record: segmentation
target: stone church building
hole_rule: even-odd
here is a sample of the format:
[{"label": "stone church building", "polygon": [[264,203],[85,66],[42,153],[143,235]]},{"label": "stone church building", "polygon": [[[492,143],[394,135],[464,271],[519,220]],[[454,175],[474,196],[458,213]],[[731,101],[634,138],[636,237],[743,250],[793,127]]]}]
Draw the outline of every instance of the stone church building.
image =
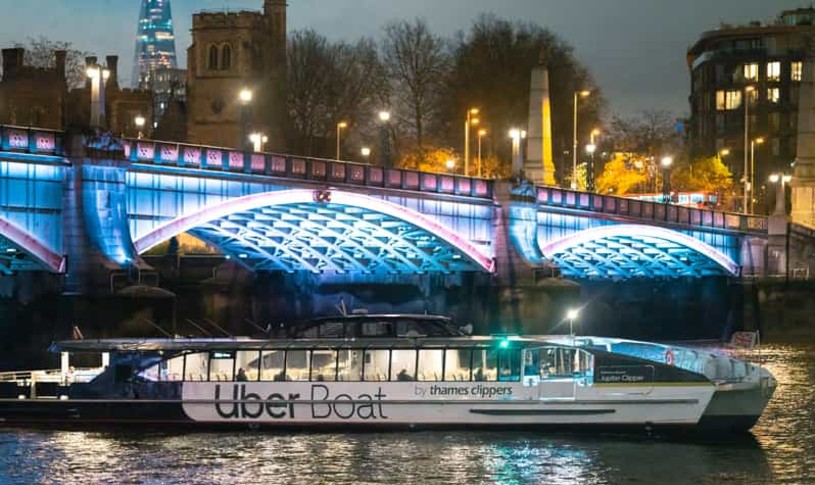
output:
[{"label": "stone church building", "polygon": [[[233,147],[245,147],[249,133],[260,133],[269,139],[264,149],[280,151],[285,149],[286,108],[285,97],[286,63],[286,13],[287,5],[285,0],[265,0],[262,12],[243,11],[239,12],[203,12],[193,15],[192,44],[188,50],[187,95],[187,134],[189,143]],[[243,89],[251,91],[251,101],[241,101],[239,95]]]}]

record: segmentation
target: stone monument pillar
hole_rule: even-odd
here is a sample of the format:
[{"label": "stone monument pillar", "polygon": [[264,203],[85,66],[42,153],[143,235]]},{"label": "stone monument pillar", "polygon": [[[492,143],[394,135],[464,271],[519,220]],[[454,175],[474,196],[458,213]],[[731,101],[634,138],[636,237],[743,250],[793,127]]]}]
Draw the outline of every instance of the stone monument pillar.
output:
[{"label": "stone monument pillar", "polygon": [[532,69],[529,104],[528,135],[528,153],[523,168],[526,178],[538,185],[555,185],[552,143],[551,109],[549,91],[549,79],[545,59],[542,53],[539,65]]},{"label": "stone monument pillar", "polygon": [[799,89],[798,116],[797,152],[791,184],[792,190],[792,211],[791,218],[793,223],[815,229],[815,42],[811,39],[808,53],[803,63],[803,74]]}]

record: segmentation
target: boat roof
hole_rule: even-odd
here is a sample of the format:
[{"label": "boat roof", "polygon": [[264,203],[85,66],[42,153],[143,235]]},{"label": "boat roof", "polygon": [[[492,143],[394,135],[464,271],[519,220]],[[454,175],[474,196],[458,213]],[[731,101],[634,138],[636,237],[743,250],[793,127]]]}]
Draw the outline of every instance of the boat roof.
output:
[{"label": "boat roof", "polygon": [[53,342],[49,350],[56,352],[88,353],[97,352],[155,352],[166,351],[170,352],[222,350],[303,349],[372,348],[409,348],[422,347],[447,348],[490,347],[501,341],[507,341],[527,347],[537,344],[551,344],[613,351],[612,347],[623,344],[653,348],[661,350],[668,347],[661,344],[603,337],[584,336],[574,337],[566,335],[534,335],[526,336],[499,334],[487,336],[428,337],[368,338],[261,339],[246,337],[220,338],[132,338],[69,340]]}]

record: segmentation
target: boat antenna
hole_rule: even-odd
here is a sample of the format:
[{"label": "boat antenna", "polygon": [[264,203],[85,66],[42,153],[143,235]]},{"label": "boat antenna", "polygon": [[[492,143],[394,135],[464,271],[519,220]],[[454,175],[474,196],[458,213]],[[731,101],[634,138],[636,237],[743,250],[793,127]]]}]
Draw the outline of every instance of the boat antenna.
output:
[{"label": "boat antenna", "polygon": [[205,322],[211,325],[221,332],[226,336],[230,338],[234,338],[234,336],[228,332],[211,320],[205,318],[204,321]]},{"label": "boat antenna", "polygon": [[143,321],[144,321],[152,326],[156,329],[158,330],[168,338],[172,339],[173,337],[172,335],[167,332],[157,324],[154,322],[148,319],[144,319]]},{"label": "boat antenna", "polygon": [[192,325],[196,328],[203,334],[208,337],[212,337],[212,335],[206,330],[197,324],[193,321],[189,319],[186,319],[186,322],[190,323]]},{"label": "boat antenna", "polygon": [[84,336],[81,331],[79,327],[77,325],[73,325],[72,330],[72,339],[75,340],[84,340]]},{"label": "boat antenna", "polygon": [[345,302],[344,297],[340,297],[340,299],[339,303],[335,306],[342,316],[344,317],[348,316],[347,308]]},{"label": "boat antenna", "polygon": [[255,322],[247,318],[243,319],[256,329],[260,331],[261,333],[266,334],[268,333],[267,329],[265,329],[261,327]]}]

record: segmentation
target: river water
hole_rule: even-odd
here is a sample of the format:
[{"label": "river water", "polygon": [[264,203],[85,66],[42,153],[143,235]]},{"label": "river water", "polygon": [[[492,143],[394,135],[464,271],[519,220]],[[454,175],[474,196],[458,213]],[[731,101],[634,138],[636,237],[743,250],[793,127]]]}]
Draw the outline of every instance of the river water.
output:
[{"label": "river water", "polygon": [[16,430],[0,432],[0,483],[58,483],[87,485],[97,483],[303,483],[410,483],[421,484],[438,483],[657,484],[815,484],[815,345],[769,345],[751,356],[762,358],[781,384],[751,436],[705,440],[639,436],[480,432],[471,431],[359,434],[193,433],[189,434],[56,432]]}]

